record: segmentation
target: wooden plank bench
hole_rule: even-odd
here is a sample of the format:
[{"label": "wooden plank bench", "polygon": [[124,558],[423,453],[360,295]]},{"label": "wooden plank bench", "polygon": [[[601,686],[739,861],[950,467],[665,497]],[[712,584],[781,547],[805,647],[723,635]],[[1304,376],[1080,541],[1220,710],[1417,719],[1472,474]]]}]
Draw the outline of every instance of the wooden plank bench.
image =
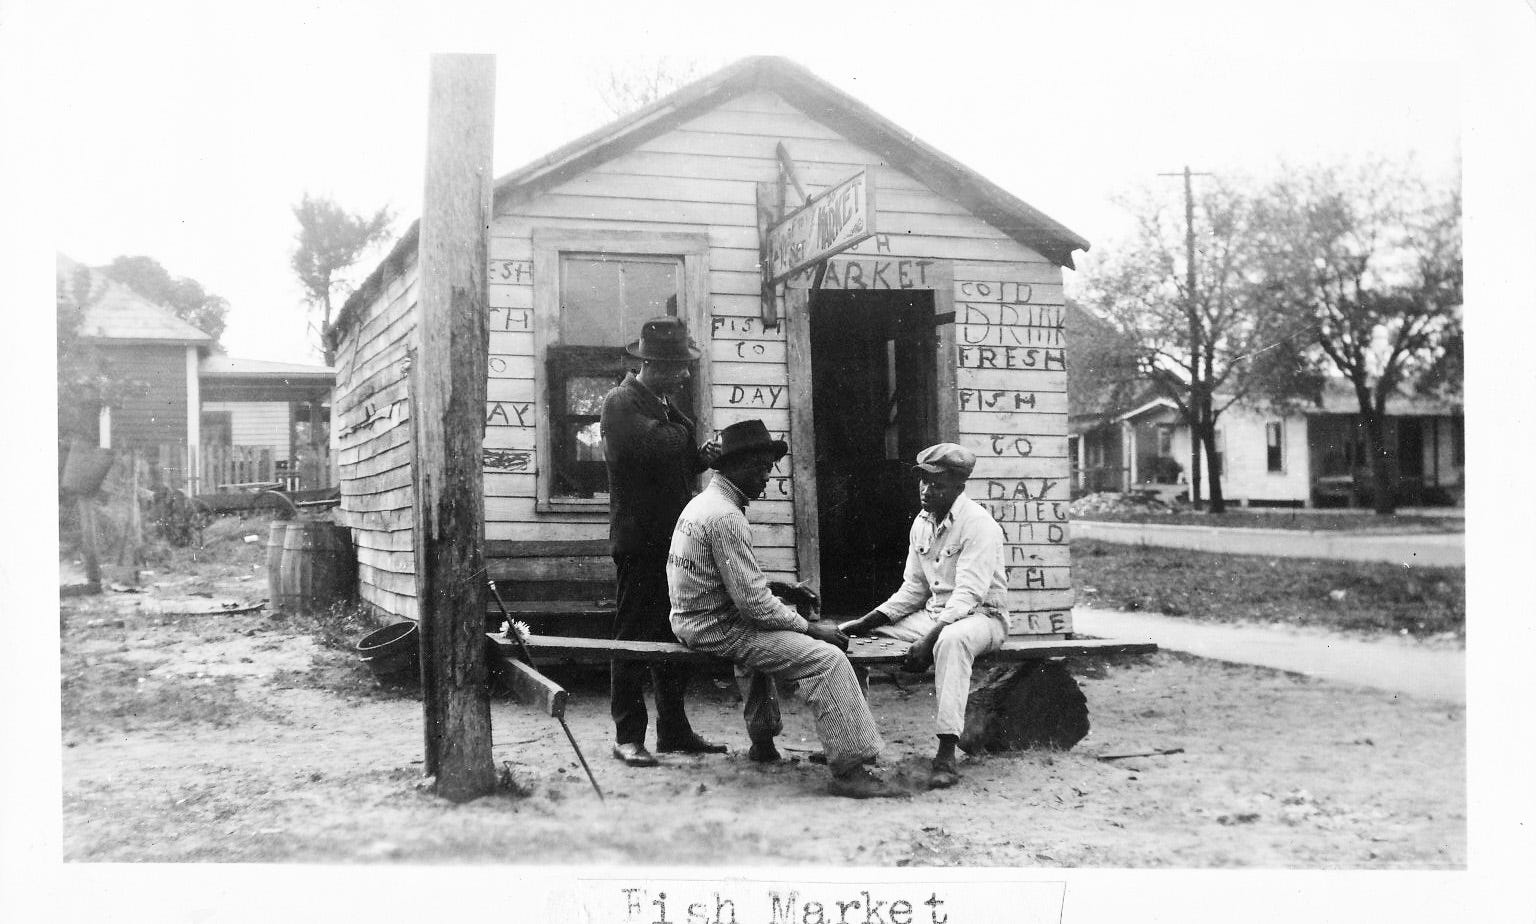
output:
[{"label": "wooden plank bench", "polygon": [[[725,660],[716,656],[691,650],[680,644],[670,642],[623,641],[543,635],[531,635],[526,642],[536,663],[606,663],[612,660],[634,660],[718,664]],[[1015,637],[1007,640],[1001,650],[977,659],[978,664],[1014,662],[1076,656],[1105,656],[1152,653],[1158,649],[1154,642],[1087,638],[1059,639],[1035,639]],[[909,643],[890,639],[861,637],[852,639],[848,653],[850,661],[861,666],[896,666],[904,659]],[[517,658],[517,645],[515,641],[493,635],[504,657]]]}]

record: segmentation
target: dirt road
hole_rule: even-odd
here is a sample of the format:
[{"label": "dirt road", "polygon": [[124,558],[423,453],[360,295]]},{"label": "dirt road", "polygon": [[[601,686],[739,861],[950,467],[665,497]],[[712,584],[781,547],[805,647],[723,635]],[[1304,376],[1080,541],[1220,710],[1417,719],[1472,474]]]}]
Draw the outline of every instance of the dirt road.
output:
[{"label": "dirt road", "polygon": [[[62,602],[64,688],[63,795],[65,859],[96,861],[326,861],[544,863],[947,865],[1113,867],[1456,868],[1466,865],[1465,713],[1461,707],[1426,704],[1275,672],[1166,653],[1114,663],[1074,665],[1092,711],[1093,732],[1072,751],[999,756],[964,765],[961,786],[897,801],[854,803],[823,795],[826,771],[802,759],[817,747],[802,704],[786,709],[788,762],[765,769],[746,762],[738,704],[724,678],[698,680],[692,715],[704,735],[733,744],[730,756],[669,757],[655,770],[627,769],[606,755],[611,734],[602,676],[569,675],[571,724],[609,798],[598,802],[557,725],[504,699],[493,704],[495,754],[510,767],[515,792],[450,807],[421,788],[421,709],[408,694],[378,690],[349,654],[325,648],[266,615],[166,616],[132,593]],[[901,778],[919,778],[931,748],[931,682],[902,689],[877,681],[870,698],[888,742],[884,765]],[[260,597],[251,577],[259,549],[250,558],[210,568],[198,586],[217,597]],[[1105,761],[1098,756],[1156,747],[1181,754]]]}]

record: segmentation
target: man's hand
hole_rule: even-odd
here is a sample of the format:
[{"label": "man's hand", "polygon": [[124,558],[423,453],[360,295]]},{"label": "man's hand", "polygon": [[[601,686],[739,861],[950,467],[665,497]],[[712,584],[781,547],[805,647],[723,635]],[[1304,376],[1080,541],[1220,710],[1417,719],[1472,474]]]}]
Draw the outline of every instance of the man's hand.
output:
[{"label": "man's hand", "polygon": [[834,645],[843,651],[847,651],[849,644],[849,638],[833,624],[829,621],[811,621],[807,627],[806,634],[815,639]]},{"label": "man's hand", "polygon": [[711,467],[720,454],[722,449],[722,445],[718,439],[712,439],[701,445],[698,450],[699,457],[705,468]]},{"label": "man's hand", "polygon": [[818,610],[821,602],[818,594],[808,586],[804,584],[791,584],[784,582],[770,580],[767,586],[771,593],[792,605],[804,605]]},{"label": "man's hand", "polygon": [[918,673],[926,671],[933,663],[933,650],[940,634],[945,627],[941,625],[934,628],[922,639],[912,645],[907,652],[903,664],[903,669],[909,672]]},{"label": "man's hand", "polygon": [[849,635],[863,635],[891,622],[890,616],[881,611],[876,609],[857,619],[841,624],[838,628]]}]

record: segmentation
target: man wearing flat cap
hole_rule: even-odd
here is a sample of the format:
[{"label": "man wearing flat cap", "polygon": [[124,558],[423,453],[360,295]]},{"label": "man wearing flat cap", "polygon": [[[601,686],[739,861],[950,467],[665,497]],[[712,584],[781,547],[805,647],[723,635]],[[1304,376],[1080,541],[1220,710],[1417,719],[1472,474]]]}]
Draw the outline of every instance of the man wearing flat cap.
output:
[{"label": "man wearing flat cap", "polygon": [[810,706],[832,778],[828,788],[831,794],[854,798],[901,796],[902,791],[865,768],[876,758],[883,744],[855,673],[846,656],[848,638],[829,622],[809,621],[776,597],[756,559],[745,508],[763,492],[775,463],[788,452],[785,442],[772,439],[762,420],[745,420],[723,429],[713,480],[683,511],[676,524],[667,561],[667,580],[672,602],[671,625],[678,639],[690,648],[727,658],[749,672],[744,714],[752,744],[748,758],[762,763],[780,759],[772,739],[782,730],[773,681],[796,682]]},{"label": "man wearing flat cap", "polygon": [[[680,318],[664,316],[645,321],[638,340],[629,344],[626,351],[641,361],[641,367],[605,396],[600,423],[609,478],[612,553],[617,573],[615,640],[675,641],[668,622],[670,608],[666,583],[666,554],[678,516],[693,495],[694,480],[713,460],[716,444],[695,445],[694,423],[673,401],[690,376],[690,365],[701,357]],[[616,730],[614,756],[631,767],[654,767],[658,761],[645,747],[647,716],[643,687],[647,669],[652,675],[657,713],[657,751],[719,754],[727,748],[706,741],[692,730],[684,708],[689,666],[614,660],[611,664],[611,712]]]},{"label": "man wearing flat cap", "polygon": [[917,672],[935,666],[938,750],[932,763],[928,783],[931,788],[946,788],[958,782],[955,748],[964,724],[974,658],[1002,647],[1008,632],[1007,587],[1002,528],[985,509],[964,494],[965,483],[975,466],[976,455],[956,443],[942,443],[923,450],[916,459],[921,510],[912,523],[902,585],[889,599],[861,618],[839,626],[849,635],[872,634],[912,643],[904,666]]}]

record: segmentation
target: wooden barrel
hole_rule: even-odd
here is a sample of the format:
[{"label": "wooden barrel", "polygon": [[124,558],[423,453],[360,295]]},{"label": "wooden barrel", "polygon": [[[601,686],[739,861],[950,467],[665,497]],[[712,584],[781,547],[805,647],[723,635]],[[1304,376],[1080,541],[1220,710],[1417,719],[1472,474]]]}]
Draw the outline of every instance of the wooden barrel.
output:
[{"label": "wooden barrel", "polygon": [[288,522],[284,535],[275,600],[282,612],[301,614],[325,610],[333,604],[349,600],[353,593],[355,565],[349,531],[344,527],[326,521],[295,520]]},{"label": "wooden barrel", "polygon": [[280,596],[280,568],[285,537],[290,521],[276,520],[269,524],[269,534],[266,550],[265,563],[269,594],[269,612],[285,612],[285,602]]}]

